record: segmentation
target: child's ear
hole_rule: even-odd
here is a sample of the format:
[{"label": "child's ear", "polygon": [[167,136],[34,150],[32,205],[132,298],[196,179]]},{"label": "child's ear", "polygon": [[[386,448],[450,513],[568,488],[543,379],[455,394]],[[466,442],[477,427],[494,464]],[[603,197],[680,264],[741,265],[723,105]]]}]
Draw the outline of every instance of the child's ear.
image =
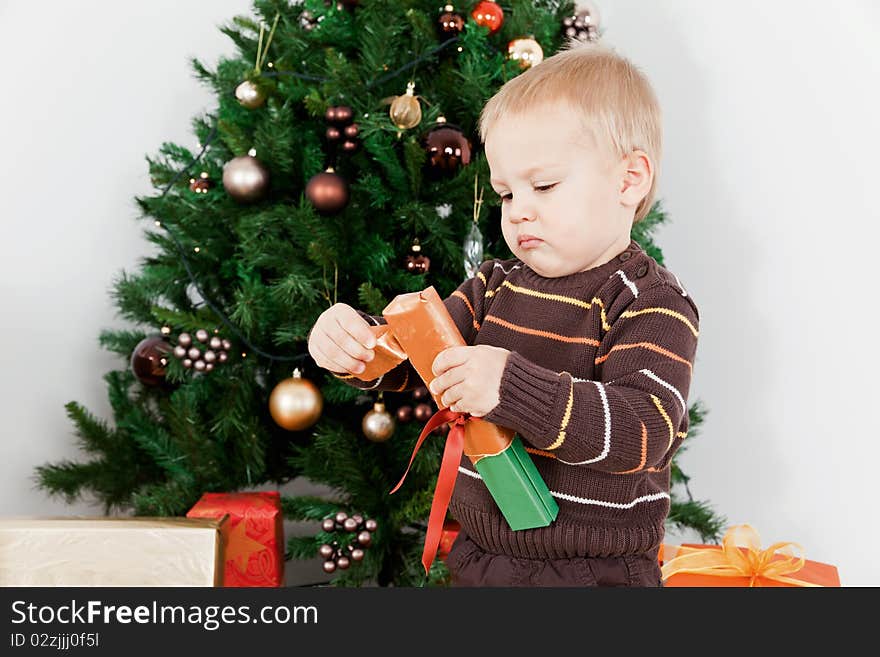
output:
[{"label": "child's ear", "polygon": [[620,200],[623,205],[629,207],[636,207],[649,193],[654,178],[654,169],[652,161],[644,151],[636,150],[623,158],[621,163],[622,169],[622,178],[619,190]]}]

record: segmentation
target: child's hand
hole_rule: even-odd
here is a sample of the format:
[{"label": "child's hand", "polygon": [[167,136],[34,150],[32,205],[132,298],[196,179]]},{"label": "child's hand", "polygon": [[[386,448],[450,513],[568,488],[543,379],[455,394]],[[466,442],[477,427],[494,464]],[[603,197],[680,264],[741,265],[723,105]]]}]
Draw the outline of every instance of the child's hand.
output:
[{"label": "child's hand", "polygon": [[482,417],[491,411],[500,402],[500,387],[502,375],[510,352],[502,348],[486,345],[449,347],[437,355],[432,365],[432,370],[436,378],[430,383],[430,391],[439,397],[441,408],[446,407],[455,412],[467,413],[476,417]]},{"label": "child's hand", "polygon": [[308,350],[317,365],[333,372],[357,374],[365,370],[364,362],[374,359],[375,337],[368,324],[350,305],[337,303],[322,313],[316,321],[308,340]]}]

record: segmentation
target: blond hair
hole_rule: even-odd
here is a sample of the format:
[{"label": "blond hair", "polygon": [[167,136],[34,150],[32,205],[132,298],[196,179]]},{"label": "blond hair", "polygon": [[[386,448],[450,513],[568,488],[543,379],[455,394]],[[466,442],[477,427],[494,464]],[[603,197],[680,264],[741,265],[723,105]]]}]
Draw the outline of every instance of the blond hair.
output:
[{"label": "blond hair", "polygon": [[582,113],[586,130],[591,133],[597,144],[606,147],[612,155],[622,158],[635,150],[645,151],[653,164],[654,176],[649,192],[636,208],[633,222],[638,222],[649,213],[655,197],[662,146],[662,119],[658,100],[646,76],[627,59],[606,46],[571,38],[557,53],[505,83],[483,108],[479,118],[480,140],[484,143],[489,130],[498,118],[508,113],[520,113],[554,101],[565,100]]}]

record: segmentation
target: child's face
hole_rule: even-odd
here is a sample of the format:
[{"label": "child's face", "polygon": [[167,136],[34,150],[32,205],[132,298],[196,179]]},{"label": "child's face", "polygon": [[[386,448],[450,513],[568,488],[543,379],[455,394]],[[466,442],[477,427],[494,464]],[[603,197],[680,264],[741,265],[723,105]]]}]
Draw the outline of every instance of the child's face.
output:
[{"label": "child's face", "polygon": [[[592,268],[606,262],[629,245],[633,211],[622,205],[619,198],[626,164],[614,161],[608,153],[592,144],[592,137],[586,133],[578,116],[563,103],[552,102],[542,107],[495,120],[486,137],[485,150],[492,175],[491,186],[502,198],[502,233],[512,253],[543,277],[558,277]],[[522,242],[524,234],[539,238],[539,242]]]}]

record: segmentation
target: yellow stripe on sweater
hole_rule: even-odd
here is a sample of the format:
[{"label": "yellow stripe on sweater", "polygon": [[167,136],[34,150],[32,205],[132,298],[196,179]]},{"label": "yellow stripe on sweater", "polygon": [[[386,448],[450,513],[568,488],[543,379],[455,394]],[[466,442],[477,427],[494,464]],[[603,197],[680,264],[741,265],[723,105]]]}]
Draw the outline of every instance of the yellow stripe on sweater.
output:
[{"label": "yellow stripe on sweater", "polygon": [[635,311],[625,311],[619,316],[622,318],[629,318],[648,313],[659,313],[676,318],[685,324],[696,338],[700,335],[698,331],[689,320],[689,319],[680,313],[664,307],[653,307]]},{"label": "yellow stripe on sweater", "polygon": [[607,321],[606,313],[604,305],[601,299],[594,297],[589,303],[581,299],[564,295],[542,292],[515,285],[505,280],[499,286],[496,290],[486,292],[486,296],[494,296],[500,288],[505,287],[509,289],[513,292],[551,301],[555,301],[579,307],[589,311],[594,303],[600,307],[600,315],[603,329],[606,331],[610,330],[610,326]]},{"label": "yellow stripe on sweater", "polygon": [[484,322],[492,322],[514,331],[521,333],[543,337],[561,342],[599,346],[599,340],[592,338],[566,336],[551,332],[528,328],[520,326],[499,318],[492,315],[489,315],[484,318]]},{"label": "yellow stripe on sweater", "polygon": [[675,430],[669,416],[663,407],[661,400],[652,393],[651,397],[658,410],[666,422],[669,432],[669,440],[667,448],[667,452],[670,449],[675,438]]},{"label": "yellow stripe on sweater", "polygon": [[563,444],[566,437],[566,432],[567,426],[571,418],[571,412],[573,407],[574,389],[574,381],[572,377],[569,377],[570,385],[569,395],[557,438],[553,443],[545,448],[547,450],[555,450]]},{"label": "yellow stripe on sweater", "polygon": [[641,342],[639,343],[629,343],[616,345],[612,347],[608,354],[595,358],[595,364],[601,364],[610,357],[610,355],[616,351],[642,347],[656,352],[666,356],[673,360],[683,363],[692,369],[692,364],[687,360],[653,343],[647,342]]}]

